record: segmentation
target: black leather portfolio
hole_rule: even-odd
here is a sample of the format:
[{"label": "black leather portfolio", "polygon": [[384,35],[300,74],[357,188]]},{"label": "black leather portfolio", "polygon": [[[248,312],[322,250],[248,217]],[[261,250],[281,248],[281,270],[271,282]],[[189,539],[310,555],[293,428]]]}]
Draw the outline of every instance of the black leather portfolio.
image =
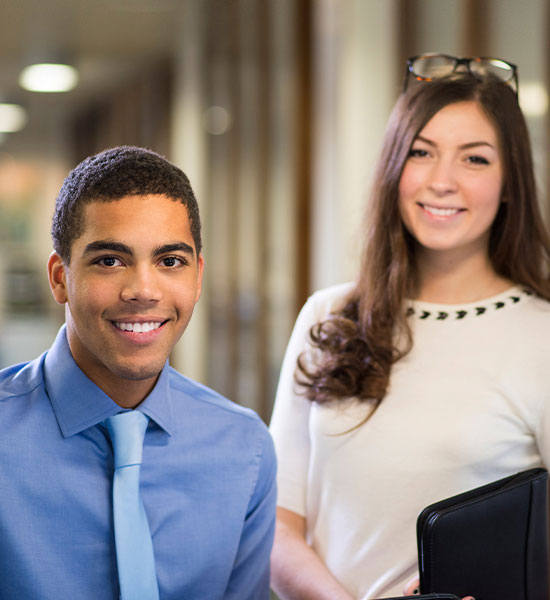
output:
[{"label": "black leather portfolio", "polygon": [[544,468],[525,471],[428,506],[418,516],[417,531],[421,593],[426,594],[434,591],[451,593],[461,597],[470,595],[479,600],[548,600],[548,473]]},{"label": "black leather portfolio", "polygon": [[423,600],[460,600],[458,597],[452,594],[446,594],[430,593],[432,594],[427,594],[397,597],[380,599],[381,600]]}]

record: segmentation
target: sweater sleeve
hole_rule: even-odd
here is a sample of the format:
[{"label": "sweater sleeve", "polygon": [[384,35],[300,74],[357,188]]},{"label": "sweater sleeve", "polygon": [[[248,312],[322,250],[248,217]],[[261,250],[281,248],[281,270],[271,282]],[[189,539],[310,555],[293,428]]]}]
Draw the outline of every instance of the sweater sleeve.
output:
[{"label": "sweater sleeve", "polygon": [[297,360],[302,352],[307,351],[307,362],[311,361],[313,350],[309,343],[310,328],[316,323],[324,320],[351,288],[349,283],[317,292],[310,297],[299,314],[289,341],[282,366],[270,428],[274,440],[278,463],[278,506],[292,511],[305,517],[306,511],[307,485],[310,455],[309,421],[312,403],[299,393],[295,380]]},{"label": "sweater sleeve", "polygon": [[[534,431],[537,444],[544,468],[550,471],[550,377],[546,376],[544,380],[543,388],[538,399],[540,410],[536,415],[534,422]],[[545,365],[541,370],[542,373],[547,373]]]}]

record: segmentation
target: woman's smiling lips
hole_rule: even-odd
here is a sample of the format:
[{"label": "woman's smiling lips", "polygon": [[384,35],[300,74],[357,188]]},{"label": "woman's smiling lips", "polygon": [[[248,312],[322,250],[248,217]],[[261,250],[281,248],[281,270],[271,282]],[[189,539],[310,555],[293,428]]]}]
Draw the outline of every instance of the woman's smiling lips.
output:
[{"label": "woman's smiling lips", "polygon": [[418,202],[418,206],[431,216],[439,218],[445,218],[452,217],[460,213],[465,211],[466,209],[455,207],[438,207],[436,206]]}]

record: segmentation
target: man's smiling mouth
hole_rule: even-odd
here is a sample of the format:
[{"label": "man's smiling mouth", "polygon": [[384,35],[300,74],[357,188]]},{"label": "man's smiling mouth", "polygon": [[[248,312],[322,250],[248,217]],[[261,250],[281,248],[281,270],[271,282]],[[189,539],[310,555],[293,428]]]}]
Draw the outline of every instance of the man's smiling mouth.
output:
[{"label": "man's smiling mouth", "polygon": [[145,322],[121,322],[113,321],[114,325],[120,330],[125,331],[137,333],[146,333],[157,329],[164,323],[159,321]]}]

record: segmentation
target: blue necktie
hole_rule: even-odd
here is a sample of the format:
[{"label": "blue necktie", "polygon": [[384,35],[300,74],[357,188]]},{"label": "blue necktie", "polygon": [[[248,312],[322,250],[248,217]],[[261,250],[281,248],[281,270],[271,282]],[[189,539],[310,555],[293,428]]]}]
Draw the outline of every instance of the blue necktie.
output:
[{"label": "blue necktie", "polygon": [[146,515],[139,490],[140,469],[142,460],[143,441],[149,418],[141,412],[134,410],[115,415],[107,419],[106,424],[113,442],[115,470],[113,480],[113,511],[118,572],[120,588],[120,599],[125,600],[158,600],[159,596],[151,535]]}]

